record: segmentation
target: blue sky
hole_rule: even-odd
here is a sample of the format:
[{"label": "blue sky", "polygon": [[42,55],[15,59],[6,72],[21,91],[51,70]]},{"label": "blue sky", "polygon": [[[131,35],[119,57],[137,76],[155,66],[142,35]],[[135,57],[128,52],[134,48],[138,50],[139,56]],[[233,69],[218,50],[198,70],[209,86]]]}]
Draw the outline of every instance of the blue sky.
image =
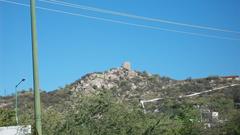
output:
[{"label": "blue sky", "polygon": [[[145,70],[151,73],[156,73],[162,76],[168,76],[175,79],[184,79],[191,76],[192,78],[205,77],[211,75],[240,75],[240,65],[239,61],[240,53],[240,40],[227,40],[194,36],[138,27],[96,20],[46,11],[37,9],[37,25],[38,39],[40,87],[45,90],[50,91],[70,83],[78,79],[84,74],[97,71],[103,71],[113,67],[118,67],[125,61],[131,61],[133,69],[142,71]],[[143,16],[168,20],[191,24],[200,25],[232,30],[236,31],[240,31],[240,0],[180,0],[116,0],[112,1],[108,0],[95,1],[87,0],[68,0],[68,2],[106,9],[121,12]],[[14,87],[22,78],[26,78],[26,82],[19,86],[19,89],[27,89],[32,87],[31,33],[30,24],[30,17],[29,8],[27,7],[5,3],[0,1],[0,94],[3,94],[4,88],[9,94],[14,92]],[[152,22],[111,15],[104,14],[48,4],[47,3],[37,2],[38,7],[39,6],[92,16],[101,17],[152,26],[177,30],[228,37],[236,38],[240,39],[240,34],[220,32],[190,28],[161,23]],[[28,4],[29,0],[10,0]]]}]

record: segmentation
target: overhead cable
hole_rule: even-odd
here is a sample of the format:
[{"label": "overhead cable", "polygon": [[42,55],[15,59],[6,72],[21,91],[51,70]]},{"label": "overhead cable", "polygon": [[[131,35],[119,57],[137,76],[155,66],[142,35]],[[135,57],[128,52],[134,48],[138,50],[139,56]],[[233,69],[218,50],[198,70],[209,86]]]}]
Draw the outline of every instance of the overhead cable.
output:
[{"label": "overhead cable", "polygon": [[[122,21],[111,19],[100,17],[85,15],[82,14],[69,12],[61,10],[54,9],[48,8],[38,6],[35,8],[43,10],[48,11],[59,13],[75,16],[82,17],[90,19],[98,20],[102,21],[115,23],[127,25],[139,27],[149,29],[164,31],[178,33],[188,35],[198,36],[203,37],[219,39],[227,40],[231,40],[240,41],[240,39],[237,38],[227,37],[212,35],[198,33],[182,31],[172,29],[168,29],[154,26],[140,24],[132,23],[124,21]],[[25,4],[12,1],[6,0],[0,0],[0,2],[3,2],[11,4],[20,5],[20,6],[31,7],[27,4]]]},{"label": "overhead cable", "polygon": [[235,31],[226,29],[213,27],[198,25],[191,24],[178,22],[177,21],[173,21],[162,19],[148,17],[131,14],[127,13],[112,11],[113,10],[108,10],[100,8],[93,7],[77,4],[75,4],[63,1],[55,0],[38,0],[38,1],[52,4],[65,6],[73,8],[77,8],[80,9],[85,10],[102,13],[114,15],[126,17],[147,21],[149,21],[163,23],[180,26],[188,27],[197,29],[208,30],[214,31],[223,32],[231,33],[240,34],[240,32],[239,31]]}]

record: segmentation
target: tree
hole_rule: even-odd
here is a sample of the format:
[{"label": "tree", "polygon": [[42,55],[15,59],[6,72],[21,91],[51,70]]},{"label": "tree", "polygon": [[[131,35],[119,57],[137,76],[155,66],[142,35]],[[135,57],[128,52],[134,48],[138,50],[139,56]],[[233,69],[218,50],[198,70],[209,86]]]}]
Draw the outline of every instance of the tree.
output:
[{"label": "tree", "polygon": [[15,115],[15,111],[14,110],[6,109],[0,109],[0,126],[9,126],[16,125]]}]

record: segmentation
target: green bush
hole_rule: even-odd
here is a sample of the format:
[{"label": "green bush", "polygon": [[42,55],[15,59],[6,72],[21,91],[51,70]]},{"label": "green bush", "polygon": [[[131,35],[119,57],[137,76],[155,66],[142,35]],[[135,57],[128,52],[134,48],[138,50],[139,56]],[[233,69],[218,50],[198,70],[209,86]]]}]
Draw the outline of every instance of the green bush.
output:
[{"label": "green bush", "polygon": [[15,112],[14,110],[6,109],[0,109],[0,124],[1,128],[3,126],[11,126],[16,125]]}]

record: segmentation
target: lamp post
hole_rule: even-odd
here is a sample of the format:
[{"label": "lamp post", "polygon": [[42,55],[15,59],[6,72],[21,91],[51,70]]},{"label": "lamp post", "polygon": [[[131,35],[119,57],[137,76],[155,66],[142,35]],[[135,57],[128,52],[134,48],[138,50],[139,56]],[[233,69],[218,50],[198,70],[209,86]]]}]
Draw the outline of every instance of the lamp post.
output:
[{"label": "lamp post", "polygon": [[15,94],[16,92],[15,97],[16,95],[15,100],[15,110],[16,122],[18,126],[18,93],[17,88],[20,84],[26,80],[26,79],[23,78],[15,87]]}]

